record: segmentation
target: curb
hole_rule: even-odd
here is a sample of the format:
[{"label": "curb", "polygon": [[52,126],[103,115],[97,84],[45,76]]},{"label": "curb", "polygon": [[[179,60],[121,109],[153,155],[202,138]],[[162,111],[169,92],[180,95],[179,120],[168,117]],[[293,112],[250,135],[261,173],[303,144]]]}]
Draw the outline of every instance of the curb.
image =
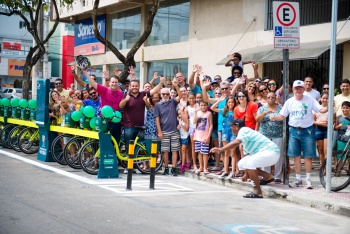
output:
[{"label": "curb", "polygon": [[[308,194],[298,194],[292,191],[278,188],[267,185],[261,186],[261,188],[264,196],[290,202],[296,204],[301,205],[304,207],[309,207],[328,212],[334,214],[350,217],[350,204],[346,204],[337,202],[336,200],[327,198],[323,199],[316,197],[308,196]],[[186,171],[181,175],[194,179],[209,182],[219,185],[227,187],[241,190],[250,192],[252,191],[252,187],[251,183],[247,182],[243,182],[239,180],[230,178],[218,178],[218,176],[210,174],[205,176],[206,175],[196,175],[190,171]]]}]

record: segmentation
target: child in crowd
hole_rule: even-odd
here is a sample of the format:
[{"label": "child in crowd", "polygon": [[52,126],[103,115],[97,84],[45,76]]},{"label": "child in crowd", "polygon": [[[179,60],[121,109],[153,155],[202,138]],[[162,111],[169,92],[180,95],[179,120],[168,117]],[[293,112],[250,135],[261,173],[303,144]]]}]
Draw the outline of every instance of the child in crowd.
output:
[{"label": "child in crowd", "polygon": [[[335,125],[334,130],[338,130],[337,151],[342,151],[345,147],[350,138],[350,102],[348,101],[344,101],[341,106],[342,111],[342,115],[337,116],[335,123]],[[341,154],[338,154],[337,159],[341,158]]]},{"label": "child in crowd", "polygon": [[184,111],[183,109],[179,109],[178,112],[178,123],[179,121],[178,129],[180,132],[181,153],[181,164],[179,168],[182,173],[187,169],[191,169],[190,161],[188,153],[189,135],[188,130],[189,132],[189,121],[188,117]]},{"label": "child in crowd", "polygon": [[199,165],[199,169],[197,169],[194,173],[198,175],[200,172],[204,172],[205,175],[209,174],[208,167],[207,169],[208,160],[209,148],[210,138],[213,126],[212,123],[212,116],[211,112],[207,110],[208,105],[205,101],[200,101],[200,110],[195,112],[195,116],[194,123],[196,124],[196,128],[194,137],[195,143],[195,152],[198,152]]},{"label": "child in crowd", "polygon": [[[224,117],[222,128],[222,141],[224,146],[231,142],[237,136],[233,136],[232,133],[230,126],[234,118],[234,108],[236,107],[236,103],[235,98],[231,96],[231,97],[228,98],[225,106],[224,109],[219,109],[217,108],[218,104],[224,99],[219,99],[211,108],[212,110],[216,112],[220,112]],[[236,171],[239,172],[237,165],[238,162],[236,154],[236,150],[226,150],[224,154],[224,167],[223,172],[220,177],[223,178],[225,177],[232,178],[234,177]],[[232,160],[232,171],[230,174],[229,169],[229,164],[230,160],[230,156]]]},{"label": "child in crowd", "polygon": [[196,97],[195,97],[194,93],[190,92],[189,91],[187,98],[188,103],[186,108],[185,111],[189,119],[189,130],[188,132],[190,137],[191,147],[189,147],[193,150],[191,150],[193,163],[193,169],[196,170],[198,169],[197,166],[196,162],[197,160],[196,154],[194,148],[195,148],[194,139],[194,135],[196,126],[194,122],[195,112],[197,111],[198,107],[195,100]]},{"label": "child in crowd", "polygon": [[255,61],[248,61],[242,62],[242,55],[240,53],[236,52],[232,54],[231,53],[230,60],[227,61],[225,65],[227,67],[232,67],[239,66],[243,68],[243,65],[250,64],[248,63],[252,63]]}]

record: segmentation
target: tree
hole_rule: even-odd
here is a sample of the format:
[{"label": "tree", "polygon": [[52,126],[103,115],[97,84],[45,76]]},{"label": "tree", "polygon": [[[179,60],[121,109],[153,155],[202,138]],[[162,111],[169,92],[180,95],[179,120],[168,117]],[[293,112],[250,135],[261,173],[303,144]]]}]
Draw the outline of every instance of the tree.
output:
[{"label": "tree", "polygon": [[159,0],[153,0],[153,5],[148,14],[147,24],[145,30],[135,43],[125,57],[108,39],[102,37],[98,30],[96,16],[97,18],[99,4],[100,0],[95,0],[93,9],[92,14],[93,28],[95,37],[103,44],[113,52],[120,61],[124,64],[124,68],[120,76],[120,81],[123,82],[126,80],[129,75],[129,69],[132,65],[132,67],[137,67],[134,58],[135,54],[151,33],[153,25],[153,21],[156,14],[159,8]]},{"label": "tree", "polygon": [[[24,66],[23,73],[24,80],[22,85],[23,91],[23,98],[28,99],[29,97],[30,74],[33,67],[43,56],[46,52],[44,45],[46,44],[55,31],[58,25],[59,21],[59,13],[57,5],[57,0],[51,0],[53,7],[55,12],[56,18],[53,26],[44,39],[38,28],[40,17],[39,17],[43,10],[47,9],[47,6],[45,6],[45,0],[0,0],[0,14],[8,16],[16,15],[20,16],[25,23],[27,31],[32,35],[36,43],[36,45],[30,48],[28,53],[26,57],[26,61]],[[62,5],[71,5],[74,0],[59,0]]]}]

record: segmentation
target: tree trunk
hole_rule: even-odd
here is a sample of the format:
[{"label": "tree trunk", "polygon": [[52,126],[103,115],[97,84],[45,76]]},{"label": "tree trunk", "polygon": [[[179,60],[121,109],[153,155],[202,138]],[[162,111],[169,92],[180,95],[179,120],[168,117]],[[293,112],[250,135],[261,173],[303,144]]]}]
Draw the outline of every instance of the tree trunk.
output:
[{"label": "tree trunk", "polygon": [[23,70],[23,75],[24,79],[22,84],[23,96],[22,98],[25,99],[29,100],[30,81],[30,75],[32,68],[32,66],[26,63]]}]

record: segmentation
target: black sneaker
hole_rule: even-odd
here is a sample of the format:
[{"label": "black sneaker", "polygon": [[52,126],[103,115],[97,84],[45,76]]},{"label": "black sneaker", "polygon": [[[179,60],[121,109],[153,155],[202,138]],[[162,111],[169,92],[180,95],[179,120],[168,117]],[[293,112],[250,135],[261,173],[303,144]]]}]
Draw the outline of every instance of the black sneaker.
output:
[{"label": "black sneaker", "polygon": [[162,175],[169,175],[169,169],[170,168],[166,167],[163,172]]},{"label": "black sneaker", "polygon": [[171,175],[173,176],[177,176],[177,172],[176,168],[172,168],[171,171]]}]

